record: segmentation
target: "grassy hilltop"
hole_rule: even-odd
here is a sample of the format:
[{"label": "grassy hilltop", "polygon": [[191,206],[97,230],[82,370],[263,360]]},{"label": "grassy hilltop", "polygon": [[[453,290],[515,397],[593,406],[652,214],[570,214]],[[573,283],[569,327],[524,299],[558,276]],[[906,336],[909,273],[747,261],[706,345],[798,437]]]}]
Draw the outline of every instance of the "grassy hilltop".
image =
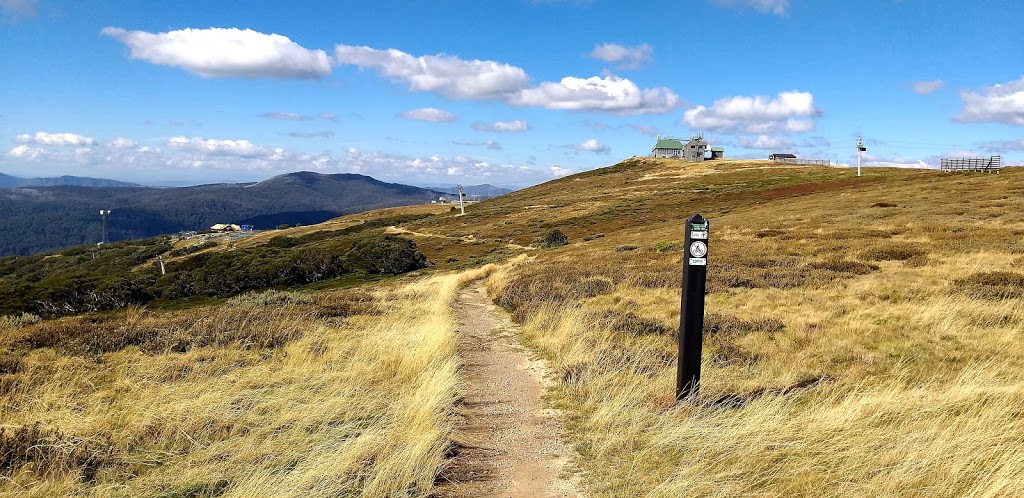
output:
[{"label": "grassy hilltop", "polygon": [[[1004,496],[1024,493],[1024,361],[1016,350],[1024,329],[1024,171],[1013,168],[996,175],[871,168],[859,179],[850,169],[780,166],[762,161],[718,161],[699,164],[636,157],[611,167],[580,174],[469,206],[465,216],[433,211],[342,220],[292,233],[292,239],[331,248],[330,233],[376,219],[395,220],[379,234],[411,240],[433,265],[419,272],[344,290],[245,294],[220,304],[164,311],[140,308],[36,322],[30,315],[0,323],[0,493],[195,496],[304,495],[427,496],[444,461],[459,387],[451,301],[459,284],[486,276],[490,296],[524,326],[523,342],[549,361],[555,374],[548,400],[565,411],[573,466],[590,496]],[[683,220],[697,211],[712,220],[702,392],[696,403],[673,403]],[[543,237],[556,228],[569,237],[565,247],[539,248]],[[246,247],[205,248],[221,257],[271,244],[269,236]]]}]

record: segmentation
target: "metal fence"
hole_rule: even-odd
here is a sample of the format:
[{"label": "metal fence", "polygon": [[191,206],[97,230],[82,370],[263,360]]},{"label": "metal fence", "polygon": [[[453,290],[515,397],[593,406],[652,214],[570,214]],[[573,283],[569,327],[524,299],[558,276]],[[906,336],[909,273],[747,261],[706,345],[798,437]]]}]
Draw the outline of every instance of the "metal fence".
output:
[{"label": "metal fence", "polygon": [[785,158],[775,158],[773,162],[780,163],[803,165],[826,166],[831,166],[830,160],[817,160],[807,159]]},{"label": "metal fence", "polygon": [[940,167],[942,171],[969,171],[998,172],[1002,169],[1001,160],[1001,156],[991,156],[988,158],[944,158],[940,160]]}]

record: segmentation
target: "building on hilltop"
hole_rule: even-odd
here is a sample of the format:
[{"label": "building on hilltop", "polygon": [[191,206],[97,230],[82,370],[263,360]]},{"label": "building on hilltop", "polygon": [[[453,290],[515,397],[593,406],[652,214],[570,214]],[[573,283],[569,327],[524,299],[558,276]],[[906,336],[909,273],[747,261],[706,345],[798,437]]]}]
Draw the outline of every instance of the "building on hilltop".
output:
[{"label": "building on hilltop", "polygon": [[684,146],[679,139],[669,137],[665,137],[658,135],[656,144],[652,150],[652,157],[657,158],[682,158]]},{"label": "building on hilltop", "polygon": [[787,153],[774,153],[769,155],[769,160],[776,161],[780,161],[790,159],[796,159],[797,156],[795,154]]},{"label": "building on hilltop", "polygon": [[685,144],[685,148],[683,158],[690,162],[699,162],[704,160],[708,146],[708,144],[705,140],[702,133],[692,136],[689,141]]},{"label": "building on hilltop", "polygon": [[[704,138],[703,133],[692,136],[687,142],[683,143],[680,139],[666,136],[658,136],[656,144],[652,150],[651,156],[657,158],[676,158],[683,159],[690,162],[699,162],[705,160],[708,149],[708,143]],[[716,147],[711,149],[711,156],[709,159],[724,158],[724,148]]]}]

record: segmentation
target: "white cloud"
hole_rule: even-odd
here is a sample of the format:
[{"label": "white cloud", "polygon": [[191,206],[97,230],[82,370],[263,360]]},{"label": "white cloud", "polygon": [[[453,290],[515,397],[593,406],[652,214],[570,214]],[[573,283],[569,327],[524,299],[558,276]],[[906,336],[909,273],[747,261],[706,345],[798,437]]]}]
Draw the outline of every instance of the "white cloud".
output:
[{"label": "white cloud", "polygon": [[493,140],[477,141],[466,141],[456,140],[451,143],[456,145],[465,146],[482,146],[488,149],[493,150],[502,150],[503,148],[499,143]]},{"label": "white cloud", "polygon": [[660,87],[649,89],[641,89],[630,80],[608,74],[602,77],[595,76],[588,78],[565,77],[559,83],[545,82],[536,87],[523,90],[509,100],[510,105],[527,106],[576,111],[600,111],[618,114],[631,115],[669,112],[677,107],[680,101],[679,97],[668,88]]},{"label": "white cloud", "polygon": [[920,81],[911,83],[910,87],[913,92],[922,95],[934,93],[940,91],[945,87],[945,83],[941,80],[936,80],[934,81]]},{"label": "white cloud", "polygon": [[727,132],[771,133],[780,132],[807,132],[815,129],[815,119],[821,115],[821,111],[815,107],[813,94],[806,92],[781,92],[774,98],[763,96],[737,96],[716,100],[711,107],[698,106],[684,112],[683,122],[693,129],[706,129]]},{"label": "white cloud", "polygon": [[324,112],[319,114],[318,117],[325,120],[332,121],[338,121],[338,119],[337,114]]},{"label": "white cloud", "polygon": [[1014,151],[1024,151],[1024,139],[1019,140],[1005,140],[985,142],[979,145],[983,149],[996,152],[1003,153]]},{"label": "white cloud", "polygon": [[953,119],[962,122],[988,122],[1024,126],[1024,75],[1015,81],[982,88],[979,92],[968,90],[961,91],[960,95],[963,105],[962,112]]},{"label": "white cloud", "polygon": [[552,165],[548,170],[550,175],[555,178],[567,176],[573,174],[573,171],[565,168],[563,168],[557,165]]},{"label": "white cloud", "polygon": [[[862,165],[872,167],[886,167],[909,168],[927,168],[934,167],[924,160],[918,159],[910,159],[899,156],[889,157],[877,156],[865,153],[862,156]],[[856,164],[856,158],[851,164]]]},{"label": "white cloud", "polygon": [[381,50],[363,46],[336,45],[335,50],[336,63],[375,69],[388,78],[406,83],[411,91],[421,91],[437,93],[451,99],[461,99],[476,100],[501,98],[528,86],[530,81],[524,70],[517,67],[492,61],[473,60],[469,61],[443,54],[416,57],[395,49]]},{"label": "white cloud", "polygon": [[767,150],[776,149],[790,149],[794,147],[794,142],[788,138],[764,135],[759,135],[754,141],[748,137],[740,137],[739,144],[742,147],[752,149],[763,149]]},{"label": "white cloud", "polygon": [[479,131],[498,132],[509,132],[513,133],[518,132],[526,132],[529,128],[528,123],[523,120],[514,120],[505,122],[500,121],[489,123],[479,122],[473,123],[473,128]]},{"label": "white cloud", "polygon": [[295,113],[287,112],[268,112],[259,115],[259,117],[271,119],[283,120],[304,121],[313,119],[312,117]]},{"label": "white cloud", "polygon": [[47,155],[47,151],[41,148],[34,147],[30,147],[26,145],[20,145],[11,149],[7,154],[7,157],[21,159],[27,161],[35,161]]},{"label": "white cloud", "polygon": [[195,154],[217,156],[232,156],[246,158],[266,157],[272,155],[272,149],[255,145],[250,140],[232,140],[208,139],[200,137],[187,138],[181,135],[167,140],[166,147],[173,150]]},{"label": "white cloud", "polygon": [[592,152],[596,154],[609,154],[611,149],[608,145],[602,143],[595,139],[590,139],[581,143],[568,145],[564,147],[578,151]]},{"label": "white cloud", "polygon": [[414,56],[395,49],[381,50],[363,46],[337,45],[335,51],[336,63],[374,69],[389,79],[407,84],[410,91],[435,93],[450,99],[473,100],[498,100],[514,105],[578,111],[594,111],[621,114],[667,113],[677,107],[680,101],[679,97],[667,88],[641,89],[629,80],[611,74],[587,78],[565,77],[559,82],[544,82],[534,87],[523,68],[493,61],[465,60],[450,55]]},{"label": "white cloud", "polygon": [[435,108],[419,108],[400,113],[398,116],[403,118],[417,120],[436,122],[453,122],[457,120],[458,116],[448,111]]},{"label": "white cloud", "polygon": [[777,15],[785,15],[788,11],[790,0],[712,0],[717,5],[730,7],[735,6],[752,8],[763,13],[769,13]]},{"label": "white cloud", "polygon": [[137,141],[133,139],[124,137],[118,137],[111,140],[106,143],[106,147],[112,149],[129,149],[136,148],[138,145]]},{"label": "white cloud", "polygon": [[93,145],[96,143],[93,138],[72,133],[51,133],[40,131],[33,135],[27,134],[21,134],[15,137],[14,142],[21,144],[52,145],[70,145],[74,146]]},{"label": "white cloud", "polygon": [[653,48],[648,44],[643,44],[631,47],[612,43],[603,43],[595,46],[591,52],[589,57],[616,64],[616,68],[628,70],[631,69],[636,69],[652,61],[653,61]]},{"label": "white cloud", "polygon": [[15,18],[26,17],[33,17],[37,15],[38,9],[38,0],[0,0],[0,12],[6,16]]},{"label": "white cloud", "polygon": [[309,50],[281,35],[261,33],[250,29],[241,30],[234,28],[185,29],[160,33],[150,33],[142,31],[128,31],[120,28],[106,27],[100,33],[113,37],[130,48],[130,58],[156,64],[179,67],[198,75],[209,78],[228,78],[232,77],[249,78],[306,79],[324,77],[331,74],[331,60],[324,50]]}]

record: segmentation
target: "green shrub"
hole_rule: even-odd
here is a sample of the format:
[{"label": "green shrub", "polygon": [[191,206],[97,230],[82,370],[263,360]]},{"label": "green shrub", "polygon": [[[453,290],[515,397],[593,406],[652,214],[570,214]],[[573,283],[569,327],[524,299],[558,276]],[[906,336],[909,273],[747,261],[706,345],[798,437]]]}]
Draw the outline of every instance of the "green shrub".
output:
[{"label": "green shrub", "polygon": [[346,252],[342,258],[347,269],[368,274],[399,274],[428,267],[426,258],[418,249],[414,241],[391,235],[383,235],[359,240]]},{"label": "green shrub", "polygon": [[624,244],[626,245],[619,245],[615,247],[615,251],[618,252],[626,252],[633,251],[639,248],[637,247],[639,246],[628,244]]},{"label": "green shrub", "polygon": [[569,244],[568,238],[566,236],[560,229],[553,229],[546,234],[545,234],[541,241],[541,246],[549,248],[564,246]]},{"label": "green shrub", "polygon": [[266,245],[270,247],[285,248],[292,247],[298,244],[296,242],[292,237],[280,235],[270,238]]},{"label": "green shrub", "polygon": [[287,224],[279,224],[277,227],[278,230],[282,230],[289,229],[291,225]]}]

